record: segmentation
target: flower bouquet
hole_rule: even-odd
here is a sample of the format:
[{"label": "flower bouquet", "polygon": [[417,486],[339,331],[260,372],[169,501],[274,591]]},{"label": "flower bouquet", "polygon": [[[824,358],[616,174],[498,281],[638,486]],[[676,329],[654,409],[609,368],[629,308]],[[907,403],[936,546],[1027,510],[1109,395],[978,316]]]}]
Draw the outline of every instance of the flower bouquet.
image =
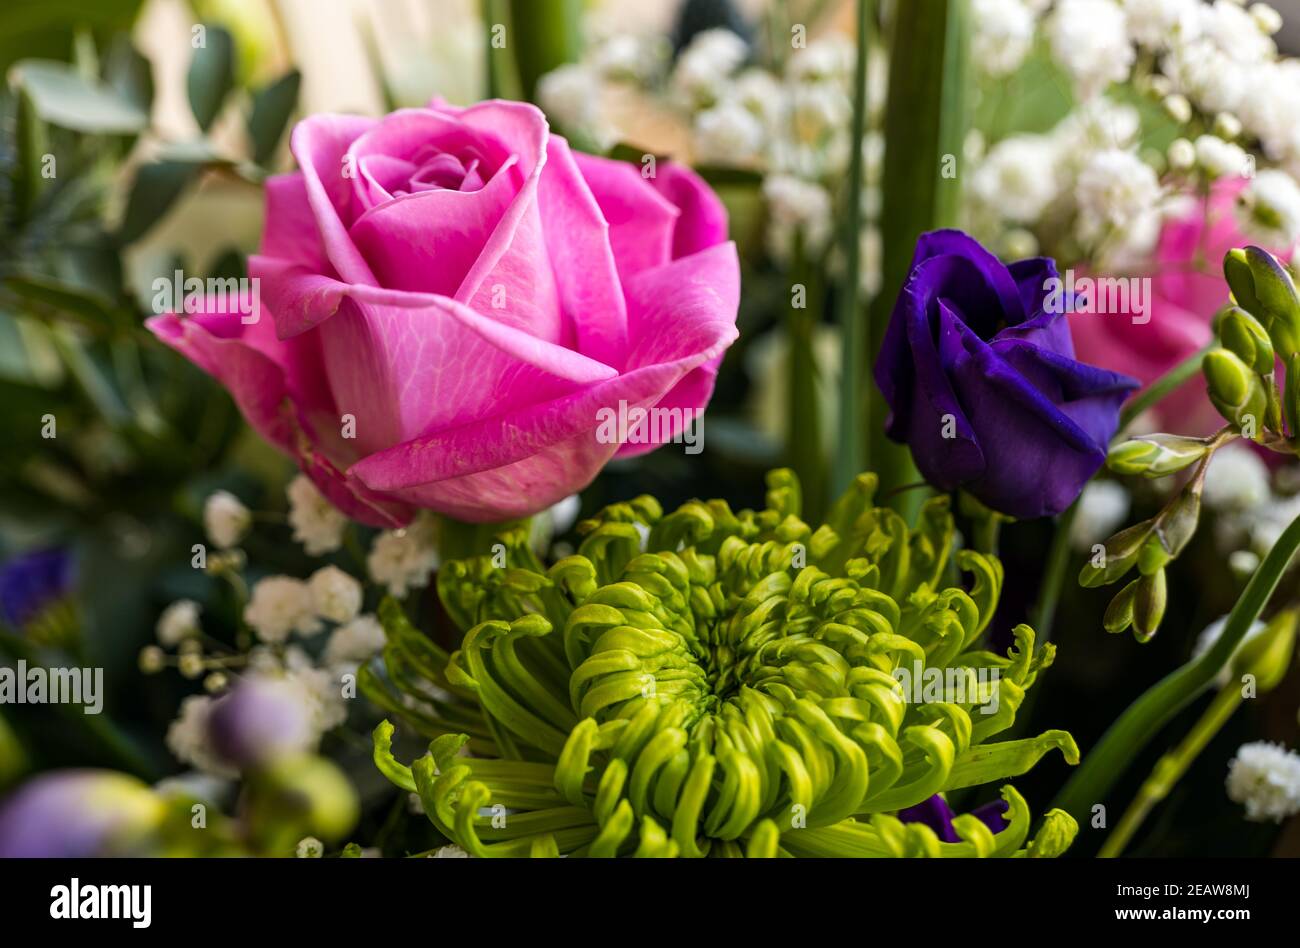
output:
[{"label": "flower bouquet", "polygon": [[597,857],[1300,855],[1296,572],[1300,530],[1300,310],[1292,254],[1300,237],[1295,43],[1273,7],[1222,0],[803,0],[796,2],[447,1],[435,25],[415,1],[313,19],[301,4],[222,2],[124,4],[120,19],[13,19],[0,144],[0,314],[6,450],[0,477],[0,856]]}]

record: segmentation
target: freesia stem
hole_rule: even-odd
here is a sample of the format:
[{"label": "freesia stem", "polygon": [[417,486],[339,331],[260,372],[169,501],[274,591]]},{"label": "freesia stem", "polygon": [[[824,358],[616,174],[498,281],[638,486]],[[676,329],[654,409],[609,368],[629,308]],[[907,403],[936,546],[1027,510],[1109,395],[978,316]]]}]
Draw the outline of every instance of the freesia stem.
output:
[{"label": "freesia stem", "polygon": [[1253,576],[1231,612],[1222,635],[1206,653],[1175,670],[1146,691],[1116,720],[1066,784],[1054,804],[1081,821],[1089,807],[1100,803],[1136,755],[1163,726],[1209,684],[1227,663],[1265,606],[1300,545],[1300,517],[1296,517],[1284,531]]},{"label": "freesia stem", "polygon": [[[1041,584],[1039,598],[1034,610],[1032,624],[1041,641],[1048,642],[1053,627],[1056,609],[1069,561],[1069,547],[1071,527],[1077,515],[1079,501],[1077,500],[1058,517]],[[1198,373],[1205,353],[1212,347],[1211,343],[1176,365],[1130,400],[1121,412],[1117,435],[1121,435],[1136,418]]]},{"label": "freesia stem", "polygon": [[1161,376],[1131,399],[1121,411],[1119,430],[1120,435],[1143,412],[1157,403],[1184,383],[1200,372],[1203,357],[1215,345],[1211,342],[1188,357]]},{"label": "freesia stem", "polygon": [[1201,718],[1180,744],[1160,759],[1130,804],[1124,815],[1099,852],[1101,858],[1113,858],[1120,855],[1149,812],[1166,797],[1208,743],[1227,721],[1243,701],[1240,682],[1233,681],[1221,690]]}]

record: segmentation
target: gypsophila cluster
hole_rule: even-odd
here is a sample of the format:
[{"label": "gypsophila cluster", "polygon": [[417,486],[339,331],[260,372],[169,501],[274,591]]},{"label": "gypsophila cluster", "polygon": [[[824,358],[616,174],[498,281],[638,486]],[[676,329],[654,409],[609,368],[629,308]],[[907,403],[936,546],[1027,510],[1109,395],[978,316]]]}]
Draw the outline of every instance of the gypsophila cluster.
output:
[{"label": "gypsophila cluster", "polygon": [[[856,49],[846,36],[833,32],[809,39],[805,45],[791,49],[782,64],[761,62],[742,38],[724,29],[710,29],[697,34],[674,60],[646,52],[653,47],[646,38],[617,33],[595,41],[581,62],[565,65],[541,78],[538,100],[557,125],[602,149],[632,138],[650,111],[675,128],[690,146],[686,154],[673,155],[700,167],[740,168],[761,174],[767,210],[767,249],[777,265],[789,265],[796,251],[814,258],[827,251],[834,228],[833,208],[848,197],[842,193],[854,146],[850,134]],[[860,285],[870,295],[879,286],[879,237],[873,220],[878,216],[883,143],[878,127],[883,108],[887,69],[883,50],[872,48],[868,85],[868,132],[862,144],[866,172],[860,200],[866,213]],[[1003,38],[989,43],[1010,69],[1033,21],[1012,16]],[[623,103],[622,112],[637,121],[621,128],[611,101]],[[1018,0],[1009,5],[1027,10]]]},{"label": "gypsophila cluster", "polygon": [[[1300,126],[1293,119],[1300,88],[1300,61],[1279,55],[1273,36],[1281,26],[1281,16],[1267,4],[1214,0],[1063,0],[1050,5],[1019,0],[978,0],[972,8],[975,25],[972,56],[991,81],[987,94],[1015,96],[1017,83],[1034,81],[1016,75],[1037,38],[1073,91],[1075,109],[1050,132],[1004,130],[977,153],[967,193],[967,225],[1002,254],[1043,252],[1068,265],[1106,266],[1142,258],[1152,250],[1164,215],[1180,208],[1174,196],[1199,194],[1216,181],[1236,181],[1238,225],[1259,244],[1290,248],[1300,239]],[[1142,146],[1149,129],[1142,126],[1135,110],[1115,103],[1136,93],[1156,103],[1179,130],[1162,155]]]},{"label": "gypsophila cluster", "polygon": [[404,596],[412,589],[426,586],[439,561],[436,539],[435,523],[431,515],[424,512],[405,528],[383,531],[376,536],[367,559],[367,566],[371,580],[384,586],[394,596]]},{"label": "gypsophila cluster", "polygon": [[1244,744],[1230,763],[1226,785],[1228,796],[1245,807],[1247,819],[1256,822],[1278,822],[1300,811],[1300,755],[1277,744],[1262,741]]},{"label": "gypsophila cluster", "polygon": [[217,547],[224,550],[237,546],[251,525],[252,519],[251,513],[239,499],[227,491],[219,490],[208,496],[203,509],[203,519],[205,530],[210,541]]},{"label": "gypsophila cluster", "polygon": [[293,531],[293,539],[302,544],[306,553],[312,556],[320,556],[337,550],[342,546],[344,532],[347,526],[347,518],[325,499],[306,476],[299,474],[293,478],[286,490],[289,507],[288,519]]}]

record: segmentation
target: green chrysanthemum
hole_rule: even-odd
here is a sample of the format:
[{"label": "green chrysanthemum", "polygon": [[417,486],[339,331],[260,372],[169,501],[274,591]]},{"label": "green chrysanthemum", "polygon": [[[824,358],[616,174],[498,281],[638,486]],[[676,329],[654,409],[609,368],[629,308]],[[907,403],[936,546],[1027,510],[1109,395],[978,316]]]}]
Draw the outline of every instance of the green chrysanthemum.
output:
[{"label": "green chrysanthemum", "polygon": [[[723,501],[691,502],[665,517],[653,497],[614,505],[583,525],[581,551],[544,570],[519,530],[503,533],[496,555],[447,564],[439,573],[439,593],[451,617],[467,631],[460,649],[449,656],[414,629],[391,600],[380,610],[390,640],[385,651],[386,679],[368,669],[360,675],[364,692],[402,722],[433,738],[429,754],[404,767],[391,753],[393,726],[385,720],[375,731],[375,761],[394,784],[417,792],[437,829],[475,855],[1052,856],[1066,849],[1078,828],[1067,814],[1053,810],[1029,843],[1030,810],[1012,786],[1002,787],[1006,827],[996,833],[973,815],[952,820],[953,842],[943,842],[929,826],[893,815],[934,796],[1024,773],[1053,747],[1075,764],[1078,749],[1065,731],[991,744],[984,741],[1010,727],[1027,689],[1053,658],[1051,645],[1033,651],[1034,633],[1022,624],[1007,656],[975,648],[998,603],[1003,569],[995,558],[965,549],[951,555],[954,530],[947,497],[929,501],[914,531],[893,511],[873,506],[874,475],[862,475],[816,531],[799,519],[800,486],[788,470],[770,474],[767,510],[733,513]],[[938,670],[960,700],[916,700],[899,682],[899,670]],[[960,571],[972,576],[969,592],[962,589]]]}]

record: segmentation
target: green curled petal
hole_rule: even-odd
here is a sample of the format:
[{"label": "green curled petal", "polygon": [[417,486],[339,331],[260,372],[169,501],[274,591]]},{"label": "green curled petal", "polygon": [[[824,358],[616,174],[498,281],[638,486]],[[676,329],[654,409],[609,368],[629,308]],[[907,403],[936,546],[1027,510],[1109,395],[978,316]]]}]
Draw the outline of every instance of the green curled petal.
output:
[{"label": "green curled petal", "polygon": [[764,819],[756,824],[752,833],[747,841],[745,854],[747,858],[776,858],[779,854],[779,847],[781,835],[776,823],[769,819]]}]

